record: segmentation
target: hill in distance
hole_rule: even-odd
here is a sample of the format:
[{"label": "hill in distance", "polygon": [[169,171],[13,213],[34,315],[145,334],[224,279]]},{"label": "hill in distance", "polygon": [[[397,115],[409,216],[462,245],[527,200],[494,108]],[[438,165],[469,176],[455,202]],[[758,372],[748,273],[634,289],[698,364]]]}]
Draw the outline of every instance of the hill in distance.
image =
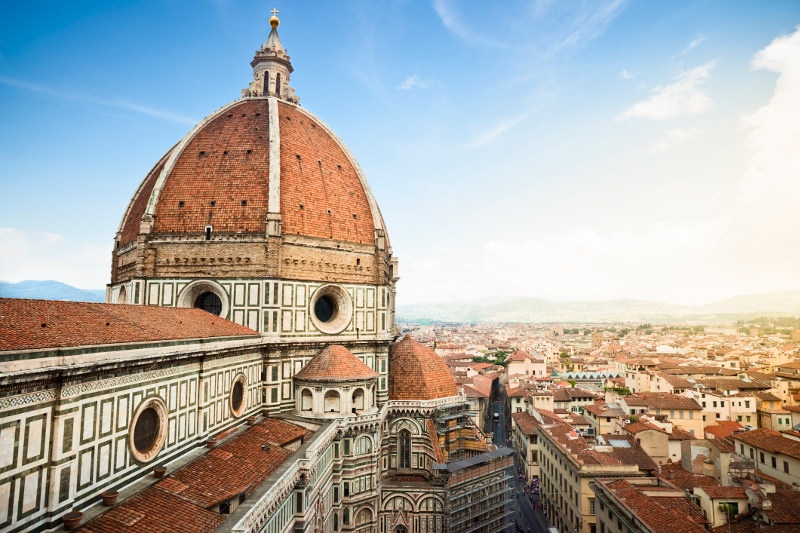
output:
[{"label": "hill in distance", "polygon": [[678,305],[631,299],[624,299],[596,302],[567,302],[559,303],[537,298],[525,298],[492,305],[458,304],[405,305],[398,306],[397,315],[399,320],[411,322],[426,321],[462,322],[566,323],[673,323],[677,322],[718,323],[729,322],[766,315],[800,316],[800,291],[781,291],[767,293],[738,296],[702,305]]},{"label": "hill in distance", "polygon": [[15,283],[0,281],[0,297],[11,298],[39,299],[90,302],[105,302],[105,289],[81,289],[53,280],[28,280]]}]

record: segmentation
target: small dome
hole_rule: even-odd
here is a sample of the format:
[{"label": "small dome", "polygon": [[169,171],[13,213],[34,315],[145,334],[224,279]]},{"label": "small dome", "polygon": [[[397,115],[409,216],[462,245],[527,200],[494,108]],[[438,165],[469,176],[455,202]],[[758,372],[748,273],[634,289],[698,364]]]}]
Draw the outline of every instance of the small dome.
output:
[{"label": "small dome", "polygon": [[371,369],[346,348],[340,345],[328,345],[317,353],[295,376],[296,380],[327,382],[345,380],[363,380],[377,377],[379,373]]},{"label": "small dome", "polygon": [[393,345],[390,352],[389,367],[389,400],[427,400],[450,397],[458,395],[458,390],[454,380],[444,360],[429,348],[412,339],[408,334],[403,339]]}]

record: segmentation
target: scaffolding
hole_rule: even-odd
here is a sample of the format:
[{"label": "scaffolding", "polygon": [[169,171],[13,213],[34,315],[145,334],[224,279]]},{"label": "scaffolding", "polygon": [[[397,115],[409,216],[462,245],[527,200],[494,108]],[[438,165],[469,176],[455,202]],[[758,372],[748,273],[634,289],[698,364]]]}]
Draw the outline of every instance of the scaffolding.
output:
[{"label": "scaffolding", "polygon": [[505,531],[507,523],[514,512],[512,488],[514,476],[514,450],[507,448],[503,448],[444,465],[448,475],[446,486],[448,496],[446,511],[448,516],[447,531],[453,533],[496,533]]}]

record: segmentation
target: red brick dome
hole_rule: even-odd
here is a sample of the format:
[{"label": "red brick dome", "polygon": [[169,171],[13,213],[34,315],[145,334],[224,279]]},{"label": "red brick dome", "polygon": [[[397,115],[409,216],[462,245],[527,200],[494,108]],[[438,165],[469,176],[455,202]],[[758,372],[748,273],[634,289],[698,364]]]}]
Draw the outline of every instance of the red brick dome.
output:
[{"label": "red brick dome", "polygon": [[454,380],[444,360],[432,350],[407,336],[392,346],[389,359],[389,400],[427,400],[450,397],[458,394],[458,390]]},{"label": "red brick dome", "polygon": [[209,225],[215,235],[226,234],[233,237],[264,236],[269,213],[280,214],[283,234],[318,238],[360,244],[374,243],[376,229],[382,229],[383,225],[377,205],[357,164],[341,141],[315,116],[296,105],[282,100],[263,97],[237,100],[207,117],[157,163],[140,185],[121,222],[118,243],[122,248],[135,241],[142,231],[142,222],[152,220],[152,227],[146,231],[150,236],[191,235],[203,236]]},{"label": "red brick dome", "polygon": [[375,378],[380,374],[370,368],[345,347],[340,345],[328,345],[320,351],[295,375],[295,379],[306,381],[323,381],[328,382],[332,381],[359,380]]}]

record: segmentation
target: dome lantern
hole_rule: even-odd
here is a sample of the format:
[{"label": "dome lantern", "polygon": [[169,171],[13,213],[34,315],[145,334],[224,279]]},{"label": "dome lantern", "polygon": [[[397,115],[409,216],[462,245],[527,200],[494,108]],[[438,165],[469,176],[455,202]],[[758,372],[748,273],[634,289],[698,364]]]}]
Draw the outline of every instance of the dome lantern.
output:
[{"label": "dome lantern", "polygon": [[282,45],[277,29],[280,23],[277,16],[278,10],[273,8],[272,15],[269,21],[271,30],[267,39],[260,49],[256,51],[253,59],[250,64],[253,69],[253,78],[248,87],[242,91],[242,97],[249,97],[274,96],[286,101],[298,104],[300,99],[294,94],[294,89],[289,86],[290,75],[293,71],[289,55]]}]

